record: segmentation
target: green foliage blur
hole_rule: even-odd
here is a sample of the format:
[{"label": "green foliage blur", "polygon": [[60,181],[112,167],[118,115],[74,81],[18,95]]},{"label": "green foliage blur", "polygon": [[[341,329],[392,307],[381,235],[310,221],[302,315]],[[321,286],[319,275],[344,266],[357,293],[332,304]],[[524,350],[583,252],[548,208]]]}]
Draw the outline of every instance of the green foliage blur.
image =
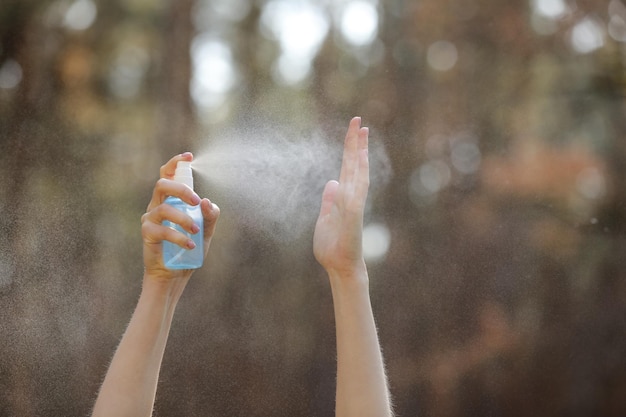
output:
[{"label": "green foliage blur", "polygon": [[[387,187],[371,199],[367,222],[382,225],[389,235],[389,250],[369,263],[372,296],[397,416],[625,416],[626,408],[626,4],[621,0],[525,0],[349,0],[316,2],[311,0],[2,0],[0,10],[0,416],[86,416],[139,294],[142,274],[140,221],[162,164],[176,153],[195,150],[230,127],[283,125],[303,133],[318,128],[340,141],[350,116],[359,115],[389,155],[394,175]],[[221,205],[223,215],[206,266],[195,274],[177,311],[163,366],[155,415],[329,416],[334,410],[335,360],[332,303],[325,275],[312,256],[309,233],[287,246],[242,226],[207,188],[200,190]]]}]

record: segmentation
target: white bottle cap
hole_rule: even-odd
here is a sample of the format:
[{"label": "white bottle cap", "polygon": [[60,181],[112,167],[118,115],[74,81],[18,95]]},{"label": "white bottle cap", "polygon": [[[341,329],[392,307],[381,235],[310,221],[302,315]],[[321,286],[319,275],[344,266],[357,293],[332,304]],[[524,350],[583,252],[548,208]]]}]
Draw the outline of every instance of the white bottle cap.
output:
[{"label": "white bottle cap", "polygon": [[191,166],[191,162],[187,161],[179,161],[176,168],[175,172],[174,181],[180,182],[186,184],[193,190],[193,179]]}]

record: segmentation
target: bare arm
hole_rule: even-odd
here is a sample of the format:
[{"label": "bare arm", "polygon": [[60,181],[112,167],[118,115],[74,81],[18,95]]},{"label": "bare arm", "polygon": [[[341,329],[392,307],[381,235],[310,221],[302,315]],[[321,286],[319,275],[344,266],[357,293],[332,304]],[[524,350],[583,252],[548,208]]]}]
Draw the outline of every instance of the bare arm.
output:
[{"label": "bare arm", "polygon": [[219,214],[219,208],[206,199],[202,200],[188,188],[181,184],[171,181],[176,164],[180,160],[192,160],[192,155],[187,153],[173,158],[161,168],[161,178],[155,188],[152,199],[142,219],[142,233],[144,244],[144,262],[145,268],[142,291],[137,305],[130,322],[114,356],[98,396],[93,412],[93,417],[117,416],[151,416],[153,408],[159,372],[175,308],[193,270],[172,271],[164,267],[162,259],[162,241],[167,240],[177,243],[183,247],[189,244],[187,238],[182,234],[162,225],[161,222],[166,219],[177,223],[190,232],[194,231],[193,221],[187,216],[162,203],[170,195],[178,197],[190,204],[201,204],[204,220],[204,249],[208,249]]},{"label": "bare arm", "polygon": [[328,273],[332,291],[335,315],[337,340],[337,374],[336,417],[387,417],[392,415],[391,404],[384,366],[369,296],[369,283],[366,266],[362,254],[362,239],[363,213],[369,185],[368,138],[368,129],[360,127],[360,118],[353,118],[350,123],[344,146],[344,153],[339,181],[331,181],[325,186],[320,213],[315,230],[314,247],[315,256]]}]

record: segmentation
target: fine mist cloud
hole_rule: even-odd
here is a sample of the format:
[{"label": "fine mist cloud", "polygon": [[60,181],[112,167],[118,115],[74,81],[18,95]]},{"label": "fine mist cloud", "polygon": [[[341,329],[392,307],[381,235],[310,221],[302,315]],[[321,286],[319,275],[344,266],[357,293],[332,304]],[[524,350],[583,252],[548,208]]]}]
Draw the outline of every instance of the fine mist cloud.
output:
[{"label": "fine mist cloud", "polygon": [[[198,153],[192,165],[197,183],[204,189],[219,194],[221,201],[216,201],[221,208],[235,215],[243,226],[253,228],[282,241],[295,239],[313,225],[317,217],[323,188],[328,180],[338,179],[344,139],[329,138],[316,131],[305,136],[291,134],[279,129],[240,129],[222,135],[209,143]],[[389,159],[382,144],[370,136],[370,197],[382,188],[389,182],[392,173]]]}]

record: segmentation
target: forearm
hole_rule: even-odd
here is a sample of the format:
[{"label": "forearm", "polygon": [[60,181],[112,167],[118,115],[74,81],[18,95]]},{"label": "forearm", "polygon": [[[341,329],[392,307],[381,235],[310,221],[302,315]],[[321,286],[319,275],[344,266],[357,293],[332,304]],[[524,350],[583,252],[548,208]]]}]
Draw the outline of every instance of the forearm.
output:
[{"label": "forearm", "polygon": [[364,264],[357,271],[348,275],[329,272],[334,303],[337,338],[337,384],[336,417],[387,417],[392,415],[390,398],[379,341],[375,325],[369,294],[367,271]]},{"label": "forearm", "polygon": [[184,287],[184,283],[160,283],[144,277],[144,283],[138,303],[130,322],[113,358],[94,407],[93,417],[118,416],[148,416],[152,414],[159,372],[176,304]]}]

